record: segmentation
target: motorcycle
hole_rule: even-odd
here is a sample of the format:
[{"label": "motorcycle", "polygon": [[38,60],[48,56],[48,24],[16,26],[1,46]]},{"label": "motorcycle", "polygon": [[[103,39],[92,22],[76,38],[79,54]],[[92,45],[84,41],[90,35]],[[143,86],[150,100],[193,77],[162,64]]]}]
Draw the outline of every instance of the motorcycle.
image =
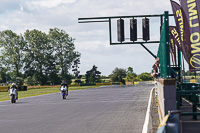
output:
[{"label": "motorcycle", "polygon": [[11,103],[16,103],[17,97],[17,89],[13,88],[10,88],[9,90],[9,94],[11,101]]},{"label": "motorcycle", "polygon": [[66,98],[68,95],[68,88],[65,86],[61,86],[60,89],[63,99],[67,99]]}]

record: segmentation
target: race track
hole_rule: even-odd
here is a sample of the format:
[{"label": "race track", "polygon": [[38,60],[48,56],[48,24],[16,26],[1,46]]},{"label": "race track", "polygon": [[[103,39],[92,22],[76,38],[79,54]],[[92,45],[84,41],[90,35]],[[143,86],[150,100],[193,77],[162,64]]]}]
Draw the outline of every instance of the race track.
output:
[{"label": "race track", "polygon": [[40,96],[19,99],[16,104],[12,104],[8,101],[0,102],[0,133],[141,133],[144,122],[150,91],[153,86],[149,85],[140,86],[124,87],[115,86],[111,87],[104,87],[84,90],[74,91],[70,91],[68,97],[64,101],[59,93]]}]

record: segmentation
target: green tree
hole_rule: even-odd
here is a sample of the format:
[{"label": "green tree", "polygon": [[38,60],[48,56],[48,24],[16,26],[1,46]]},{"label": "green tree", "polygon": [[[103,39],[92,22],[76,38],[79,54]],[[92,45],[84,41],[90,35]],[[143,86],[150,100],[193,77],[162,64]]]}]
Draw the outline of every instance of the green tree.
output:
[{"label": "green tree", "polygon": [[65,77],[69,75],[69,71],[68,71],[71,67],[73,62],[78,58],[80,57],[80,53],[76,51],[75,52],[74,39],[67,34],[64,30],[61,30],[57,28],[53,28],[55,29],[50,29],[49,32],[48,36],[50,41],[51,47],[52,47],[54,51],[53,55],[54,54],[56,65],[58,65],[60,69],[61,78],[64,80],[70,80]]},{"label": "green tree", "polygon": [[195,77],[193,76],[191,76],[191,79],[195,79]]},{"label": "green tree", "polygon": [[128,67],[127,73],[133,73],[133,68],[132,67]]},{"label": "green tree", "polygon": [[142,73],[137,76],[137,81],[138,79],[142,81],[146,81],[153,80],[153,78],[150,74],[150,73],[145,72],[143,73]]},{"label": "green tree", "polygon": [[7,73],[7,69],[5,67],[1,67],[0,70],[0,79],[2,83],[6,83],[7,82],[7,78],[8,78],[6,71]]},{"label": "green tree", "polygon": [[129,67],[127,71],[126,81],[133,82],[134,82],[136,77],[137,77],[137,74],[133,72],[133,68],[131,67]]},{"label": "green tree", "polygon": [[75,80],[76,79],[80,78],[79,73],[81,72],[77,69],[79,69],[79,66],[78,66],[80,63],[80,58],[76,58],[78,59],[74,60],[72,67],[72,70],[74,73]]},{"label": "green tree", "polygon": [[111,78],[112,82],[121,82],[125,84],[125,80],[123,78],[127,77],[126,76],[126,70],[122,68],[115,68],[112,72],[112,73],[109,77]]},{"label": "green tree", "polygon": [[97,70],[97,68],[94,64],[92,68],[92,69],[86,72],[85,77],[86,75],[86,83],[96,83],[100,82],[100,79],[101,75],[100,77],[101,72]]},{"label": "green tree", "polygon": [[20,76],[21,76],[21,72],[23,67],[24,57],[24,55],[23,48],[26,44],[22,35],[19,36],[15,33],[10,30],[6,30],[1,32],[0,33],[0,44],[1,50],[0,61],[3,66],[1,67],[6,67],[8,71],[13,72],[15,77]]},{"label": "green tree", "polygon": [[79,73],[78,68],[78,63],[80,63],[80,53],[76,51],[75,52],[74,39],[69,36],[66,32],[57,28],[53,28],[55,29],[50,29],[48,34],[35,29],[33,30],[27,30],[22,37],[22,35],[18,35],[10,30],[0,32],[0,46],[1,50],[0,59],[0,67],[1,79],[4,83],[9,80],[15,81],[17,77],[22,77],[27,78],[26,81],[29,82],[29,80],[34,80],[34,84],[39,84],[43,85],[49,83],[53,84],[57,84],[64,80],[70,83],[73,76],[69,73],[69,69],[71,69],[73,63],[77,63],[75,66],[77,71],[76,72],[76,77]]},{"label": "green tree", "polygon": [[44,33],[35,29],[30,31],[28,29],[24,34],[26,42],[27,40],[27,44],[25,47],[26,54],[25,57],[25,70],[26,76],[31,76],[35,75],[36,80],[40,82],[41,85],[44,85],[47,81],[47,77],[45,77],[45,73],[46,67],[44,67],[49,65],[46,64],[49,60],[47,59],[50,54],[52,54],[48,50],[50,46],[48,42],[48,39],[46,33]]},{"label": "green tree", "polygon": [[35,75],[31,76],[33,77],[29,76],[28,77],[24,79],[24,82],[28,85],[34,86],[35,85],[39,84],[39,83],[35,77]]}]

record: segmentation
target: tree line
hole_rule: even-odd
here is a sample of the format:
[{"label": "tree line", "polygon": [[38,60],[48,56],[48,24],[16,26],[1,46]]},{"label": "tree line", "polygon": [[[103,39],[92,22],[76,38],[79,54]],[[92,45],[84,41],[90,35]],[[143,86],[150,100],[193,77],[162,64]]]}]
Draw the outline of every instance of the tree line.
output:
[{"label": "tree line", "polygon": [[[60,84],[63,79],[68,83],[72,82],[71,78],[75,78],[76,83],[81,83],[81,77],[84,76],[86,77],[85,83],[98,83],[107,82],[104,80],[102,80],[101,72],[96,69],[98,68],[94,65],[91,70],[87,71],[85,75],[79,75],[80,71],[78,70],[79,68],[81,54],[75,50],[74,39],[68,35],[65,31],[57,28],[52,28],[54,29],[49,29],[48,33],[43,32],[35,29],[31,30],[27,30],[22,34],[19,35],[10,30],[1,31],[0,34],[0,82],[5,83],[9,81],[16,82],[16,79],[24,82],[29,85],[49,85]],[[125,84],[125,81],[133,82],[136,81],[140,81],[153,80],[149,73],[143,73],[139,75],[133,72],[133,68],[129,67],[127,70],[122,68],[115,68],[112,72],[107,78],[111,79],[112,82],[121,82]],[[68,72],[71,68],[73,72],[73,75]]]},{"label": "tree line", "polygon": [[63,80],[70,82],[72,77],[69,73],[69,69],[73,68],[74,73],[79,73],[77,68],[80,63],[80,58],[81,54],[76,50],[75,52],[74,39],[68,35],[65,31],[57,28],[49,29],[49,32],[47,33],[34,29],[35,30],[26,30],[22,36],[22,34],[18,35],[10,30],[1,31],[0,34],[0,78],[1,82],[15,81],[17,77],[24,79],[24,81],[31,85],[38,84],[42,85],[51,84],[59,84]]},{"label": "tree line", "polygon": [[[126,69],[116,67],[108,77],[112,82],[123,82],[121,83],[125,84],[125,82],[129,82],[144,81],[149,81],[153,80],[153,78],[150,74],[150,73],[145,72],[138,75],[135,73],[134,72],[132,67],[129,67]],[[85,77],[86,75],[86,83],[102,83],[106,82],[103,80],[107,77],[104,76],[100,76],[101,72],[96,69],[98,68],[94,65],[91,70],[87,71]]]}]

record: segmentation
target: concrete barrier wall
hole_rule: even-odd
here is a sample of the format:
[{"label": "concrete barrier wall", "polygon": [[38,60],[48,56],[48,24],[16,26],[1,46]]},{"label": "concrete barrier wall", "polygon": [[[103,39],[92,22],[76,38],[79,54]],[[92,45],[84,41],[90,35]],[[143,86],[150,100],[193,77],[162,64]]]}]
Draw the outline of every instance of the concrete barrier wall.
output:
[{"label": "concrete barrier wall", "polygon": [[157,81],[157,97],[158,105],[158,109],[160,120],[161,121],[164,117],[164,116],[168,114],[168,111],[172,110],[176,110],[177,109],[176,104],[176,80],[172,78],[170,79],[159,79],[155,80]]}]

